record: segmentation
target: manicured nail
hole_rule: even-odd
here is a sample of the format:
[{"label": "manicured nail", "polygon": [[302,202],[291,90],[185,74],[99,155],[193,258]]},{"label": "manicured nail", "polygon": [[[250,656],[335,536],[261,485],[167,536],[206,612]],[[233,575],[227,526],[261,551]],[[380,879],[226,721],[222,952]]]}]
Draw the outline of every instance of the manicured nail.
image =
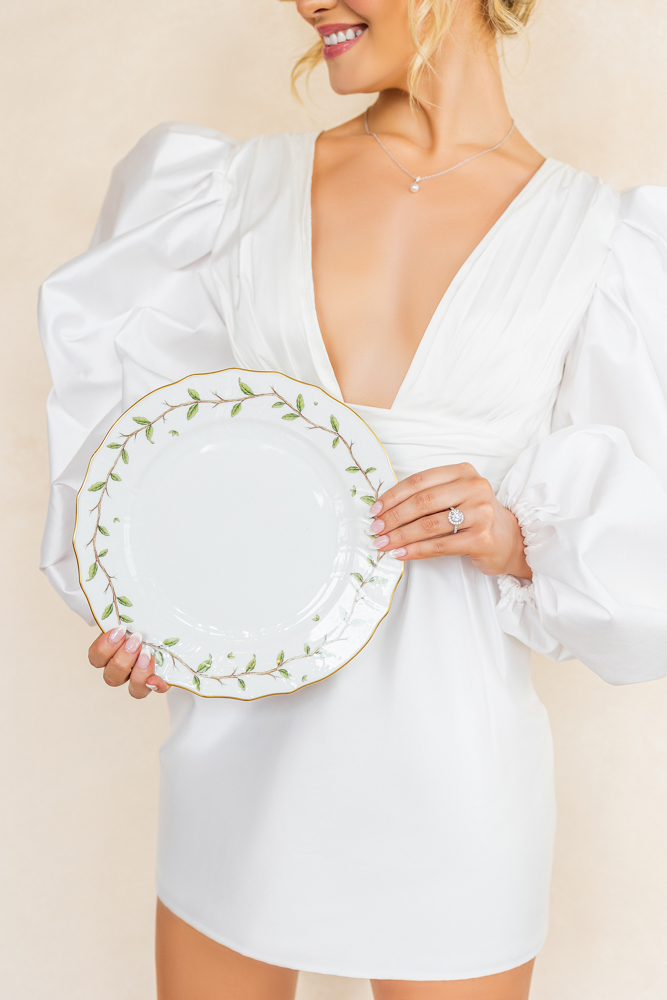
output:
[{"label": "manicured nail", "polygon": [[146,687],[150,689],[152,691],[156,692],[160,689],[156,686],[151,684],[146,684]]},{"label": "manicured nail", "polygon": [[389,540],[387,535],[381,535],[374,539],[372,543],[375,548],[378,549],[383,548],[387,545]]},{"label": "manicured nail", "polygon": [[141,647],[142,643],[142,632],[137,632],[132,634],[125,644],[125,650],[129,652],[135,652]]},{"label": "manicured nail", "polygon": [[385,527],[385,522],[381,519],[377,519],[370,525],[369,532],[370,534],[379,535],[384,531]]},{"label": "manicured nail", "polygon": [[142,671],[147,670],[150,664],[151,656],[148,652],[144,650],[139,656],[135,664],[135,668]]},{"label": "manicured nail", "polygon": [[381,512],[383,506],[382,502],[378,500],[371,506],[368,511],[369,515],[374,517]]},{"label": "manicured nail", "polygon": [[125,635],[127,630],[125,626],[118,626],[108,632],[106,637],[109,642],[114,644],[120,641]]},{"label": "manicured nail", "polygon": [[400,558],[405,556],[407,554],[407,550],[404,548],[398,548],[391,551],[390,555],[396,558]]}]

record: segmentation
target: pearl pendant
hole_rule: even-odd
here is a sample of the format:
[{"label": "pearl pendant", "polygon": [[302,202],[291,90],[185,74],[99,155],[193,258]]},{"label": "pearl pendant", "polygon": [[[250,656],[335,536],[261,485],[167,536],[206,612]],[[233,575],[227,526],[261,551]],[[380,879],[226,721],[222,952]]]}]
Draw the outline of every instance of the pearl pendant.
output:
[{"label": "pearl pendant", "polygon": [[416,178],[414,183],[410,186],[410,191],[413,193],[418,193],[420,189],[420,186],[418,182],[421,178]]}]

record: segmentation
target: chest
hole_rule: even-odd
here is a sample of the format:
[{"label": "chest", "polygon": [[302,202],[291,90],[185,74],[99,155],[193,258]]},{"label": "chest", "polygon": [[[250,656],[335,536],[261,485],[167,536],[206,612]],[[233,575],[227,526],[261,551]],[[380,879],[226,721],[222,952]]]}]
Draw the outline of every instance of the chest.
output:
[{"label": "chest", "polygon": [[348,155],[335,144],[333,149],[316,147],[312,183],[312,269],[318,324],[341,390],[347,402],[390,408],[442,298],[464,264],[531,178],[527,171],[502,171],[481,160],[445,177],[422,182],[418,195],[410,192],[410,180],[390,161],[384,160],[373,143],[362,139]]},{"label": "chest", "polygon": [[[252,369],[277,370],[322,387],[332,395],[406,421],[422,422],[444,434],[447,427],[475,426],[513,437],[548,417],[561,377],[564,357],[580,322],[606,254],[608,237],[616,219],[617,196],[592,178],[550,160],[484,236],[490,216],[480,215],[478,232],[469,231],[465,245],[459,235],[446,236],[457,206],[445,204],[432,225],[422,216],[409,222],[406,246],[386,238],[393,219],[377,201],[368,205],[354,194],[341,214],[319,214],[326,187],[311,194],[314,140],[312,136],[264,136],[241,147],[227,174],[226,210],[211,262],[222,314],[238,365]],[[342,389],[342,367],[334,361],[335,345],[347,330],[357,369],[393,364],[394,398],[371,399]],[[411,309],[410,283],[402,275],[407,270],[418,282],[420,266],[427,271],[431,294],[427,312],[392,330],[397,340],[388,339],[389,313]],[[354,211],[360,212],[365,224],[347,225]],[[328,269],[320,240],[337,264]],[[437,274],[429,268],[432,255],[439,256]],[[341,322],[332,321],[339,300]],[[352,285],[365,294],[347,294]],[[414,330],[413,338],[403,339],[406,329]],[[427,215],[427,202],[415,207]],[[318,300],[322,295],[323,311],[318,316]],[[423,194],[405,194],[416,202]],[[475,214],[469,203],[460,210]],[[398,210],[413,210],[412,201]]]}]

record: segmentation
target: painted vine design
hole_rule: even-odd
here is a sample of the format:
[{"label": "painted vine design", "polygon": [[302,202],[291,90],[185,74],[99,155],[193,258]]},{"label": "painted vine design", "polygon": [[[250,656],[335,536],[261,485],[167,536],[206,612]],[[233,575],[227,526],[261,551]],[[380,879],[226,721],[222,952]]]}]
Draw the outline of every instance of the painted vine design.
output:
[{"label": "painted vine design", "polygon": [[[88,487],[88,492],[99,493],[99,499],[90,512],[95,514],[94,532],[86,547],[92,547],[94,560],[89,569],[87,582],[92,581],[99,570],[105,579],[104,593],[109,593],[110,599],[101,616],[102,622],[114,614],[118,622],[130,625],[134,620],[124,611],[134,605],[128,597],[117,593],[114,580],[103,562],[109,548],[98,549],[98,536],[110,537],[110,530],[101,523],[103,500],[110,496],[109,489],[111,483],[123,481],[117,470],[119,463],[128,465],[130,460],[128,446],[143,434],[148,442],[153,444],[154,427],[175,412],[187,407],[186,420],[196,418],[200,406],[208,405],[215,409],[224,404],[231,404],[231,417],[237,417],[242,411],[243,405],[253,399],[276,397],[272,409],[289,408],[281,417],[287,421],[304,420],[311,430],[317,430],[331,435],[334,450],[341,444],[346,448],[352,463],[345,471],[351,474],[361,473],[368,492],[359,495],[355,484],[349,492],[370,507],[377,499],[383,484],[373,485],[368,476],[377,470],[373,467],[363,468],[354,454],[354,443],[343,436],[336,416],[331,414],[329,426],[317,423],[304,414],[305,403],[302,393],[298,395],[294,405],[272,387],[270,392],[256,393],[239,378],[240,397],[228,399],[213,391],[211,399],[202,399],[196,390],[189,388],[187,402],[174,404],[164,403],[166,409],[152,420],[137,415],[131,419],[140,426],[128,433],[120,433],[120,441],[109,443],[106,448],[119,452],[104,479]],[[200,692],[202,677],[214,680],[223,686],[226,681],[235,681],[242,690],[246,691],[246,681],[251,677],[267,676],[291,678],[287,666],[302,660],[332,656],[327,647],[343,639],[348,628],[362,626],[366,621],[352,618],[354,610],[364,598],[364,588],[369,584],[387,582],[377,575],[377,569],[385,553],[378,552],[375,559],[366,557],[370,568],[365,575],[355,571],[350,574],[357,586],[350,610],[339,607],[340,625],[325,634],[314,648],[304,643],[303,652],[287,657],[282,649],[277,655],[275,665],[265,670],[257,670],[256,654],[243,668],[236,666],[225,674],[209,673],[213,665],[212,654],[195,668],[176,653],[173,648],[181,641],[178,637],[166,638],[160,643],[143,643],[144,647],[152,649],[157,668],[162,668],[167,657],[174,668],[179,664],[190,674],[193,687]],[[237,657],[230,651],[225,659],[232,661]],[[169,429],[171,437],[179,436],[177,429]],[[311,620],[318,622],[321,616],[317,614]],[[302,676],[302,683],[307,679],[307,674]]]}]

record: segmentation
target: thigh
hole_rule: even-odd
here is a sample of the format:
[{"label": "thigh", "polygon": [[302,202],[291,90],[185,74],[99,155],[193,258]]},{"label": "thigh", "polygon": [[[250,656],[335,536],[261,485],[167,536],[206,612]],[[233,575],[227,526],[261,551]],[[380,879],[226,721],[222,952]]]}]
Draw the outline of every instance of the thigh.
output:
[{"label": "thigh", "polygon": [[156,959],[158,1000],[294,1000],[298,972],[270,965],[245,957],[205,936],[180,919],[158,900],[156,918]]},{"label": "thigh", "polygon": [[528,1000],[534,960],[521,966],[499,974],[466,980],[422,982],[413,982],[394,980],[372,980],[372,987],[375,1000]]}]

